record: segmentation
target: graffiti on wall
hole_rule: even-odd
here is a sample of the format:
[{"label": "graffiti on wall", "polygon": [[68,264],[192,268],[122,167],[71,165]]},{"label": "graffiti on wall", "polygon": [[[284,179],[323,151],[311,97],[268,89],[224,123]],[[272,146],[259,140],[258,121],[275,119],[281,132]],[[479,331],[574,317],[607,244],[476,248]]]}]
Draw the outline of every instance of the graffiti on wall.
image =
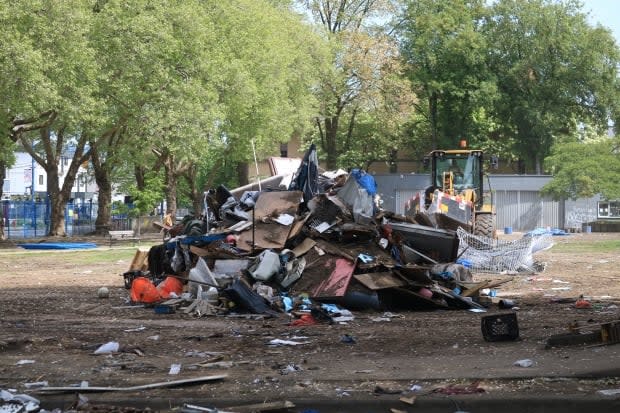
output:
[{"label": "graffiti on wall", "polygon": [[582,224],[596,220],[597,217],[595,208],[585,207],[575,207],[566,211],[566,226],[569,228],[577,228],[582,226]]}]

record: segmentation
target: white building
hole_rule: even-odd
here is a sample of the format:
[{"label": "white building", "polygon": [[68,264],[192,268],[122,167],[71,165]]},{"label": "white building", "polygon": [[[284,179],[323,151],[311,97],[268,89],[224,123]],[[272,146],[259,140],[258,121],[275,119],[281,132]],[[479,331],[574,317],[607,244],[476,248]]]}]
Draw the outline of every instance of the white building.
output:
[{"label": "white building", "polygon": [[[38,198],[42,200],[45,199],[47,192],[47,175],[45,170],[38,164],[34,160],[28,153],[22,152],[15,152],[16,162],[6,170],[6,175],[3,184],[2,199],[14,199],[19,197],[25,199]],[[97,196],[97,186],[85,167],[80,166],[78,171],[77,178],[72,189],[72,197],[79,202],[90,200]],[[59,170],[60,185],[62,185],[72,158],[63,156],[60,161]]]}]

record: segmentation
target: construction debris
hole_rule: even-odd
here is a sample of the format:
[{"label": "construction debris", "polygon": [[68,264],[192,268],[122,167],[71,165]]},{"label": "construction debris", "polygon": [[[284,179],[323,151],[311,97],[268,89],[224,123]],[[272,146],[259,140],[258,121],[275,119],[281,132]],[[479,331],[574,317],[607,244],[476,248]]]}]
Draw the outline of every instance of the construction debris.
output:
[{"label": "construction debris", "polygon": [[[185,217],[179,225],[171,226],[163,244],[152,247],[148,254],[136,255],[130,269],[123,275],[133,303],[157,305],[161,314],[172,314],[177,310],[197,316],[248,313],[271,317],[286,313],[304,325],[322,321],[333,322],[344,309],[398,310],[459,309],[483,310],[488,303],[479,301],[481,289],[499,285],[487,282],[473,283],[471,271],[514,271],[533,268],[532,253],[548,245],[547,240],[534,237],[511,243],[500,243],[475,237],[461,228],[456,230],[437,227],[439,220],[417,220],[378,209],[374,177],[360,170],[319,175],[312,147],[288,187],[261,191],[230,191],[222,186],[205,193],[205,209],[202,215]],[[331,313],[320,309],[323,304],[335,305]],[[169,280],[180,281],[178,286]]]}]

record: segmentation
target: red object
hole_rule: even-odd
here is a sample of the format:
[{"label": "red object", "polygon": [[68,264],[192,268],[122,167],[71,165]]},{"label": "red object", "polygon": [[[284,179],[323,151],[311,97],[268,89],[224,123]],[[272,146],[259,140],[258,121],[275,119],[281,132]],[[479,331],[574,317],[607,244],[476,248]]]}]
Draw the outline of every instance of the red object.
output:
[{"label": "red object", "polygon": [[588,309],[592,308],[592,306],[590,302],[586,300],[580,299],[581,300],[577,300],[575,304],[575,308],[580,309]]},{"label": "red object", "polygon": [[236,243],[236,237],[234,235],[230,234],[226,236],[225,241],[227,243],[231,245],[235,245]]},{"label": "red object", "polygon": [[168,277],[158,285],[157,289],[161,298],[166,299],[170,297],[171,293],[175,293],[178,296],[180,296],[183,290],[183,286],[182,281],[177,278],[173,277]]},{"label": "red object", "polygon": [[426,298],[431,299],[433,295],[433,293],[430,289],[423,287],[418,291],[418,295],[419,294]]},{"label": "red object", "polygon": [[290,323],[290,326],[303,326],[316,325],[317,323],[316,319],[310,314],[305,314],[300,317],[300,318],[295,320]]},{"label": "red object", "polygon": [[138,277],[133,280],[130,292],[130,298],[132,302],[137,303],[153,303],[161,300],[160,294],[158,290],[152,282],[148,279],[144,277]]}]

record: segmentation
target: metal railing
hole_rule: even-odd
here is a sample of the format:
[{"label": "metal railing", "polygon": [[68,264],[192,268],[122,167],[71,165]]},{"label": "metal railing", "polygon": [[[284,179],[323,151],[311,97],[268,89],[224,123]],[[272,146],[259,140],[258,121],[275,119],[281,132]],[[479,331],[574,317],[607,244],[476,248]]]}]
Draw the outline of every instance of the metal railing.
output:
[{"label": "metal railing", "polygon": [[[45,237],[49,232],[50,218],[50,200],[40,201],[27,200],[23,201],[3,200],[1,205],[2,210],[0,216],[2,226],[4,230],[4,234],[7,239],[19,239]],[[81,202],[71,202],[66,205],[64,214],[65,220],[65,231],[68,236],[84,235],[94,231],[98,208],[98,204],[91,201]],[[123,230],[132,228],[132,220],[125,214],[118,213],[113,207],[111,221],[111,230]]]}]

